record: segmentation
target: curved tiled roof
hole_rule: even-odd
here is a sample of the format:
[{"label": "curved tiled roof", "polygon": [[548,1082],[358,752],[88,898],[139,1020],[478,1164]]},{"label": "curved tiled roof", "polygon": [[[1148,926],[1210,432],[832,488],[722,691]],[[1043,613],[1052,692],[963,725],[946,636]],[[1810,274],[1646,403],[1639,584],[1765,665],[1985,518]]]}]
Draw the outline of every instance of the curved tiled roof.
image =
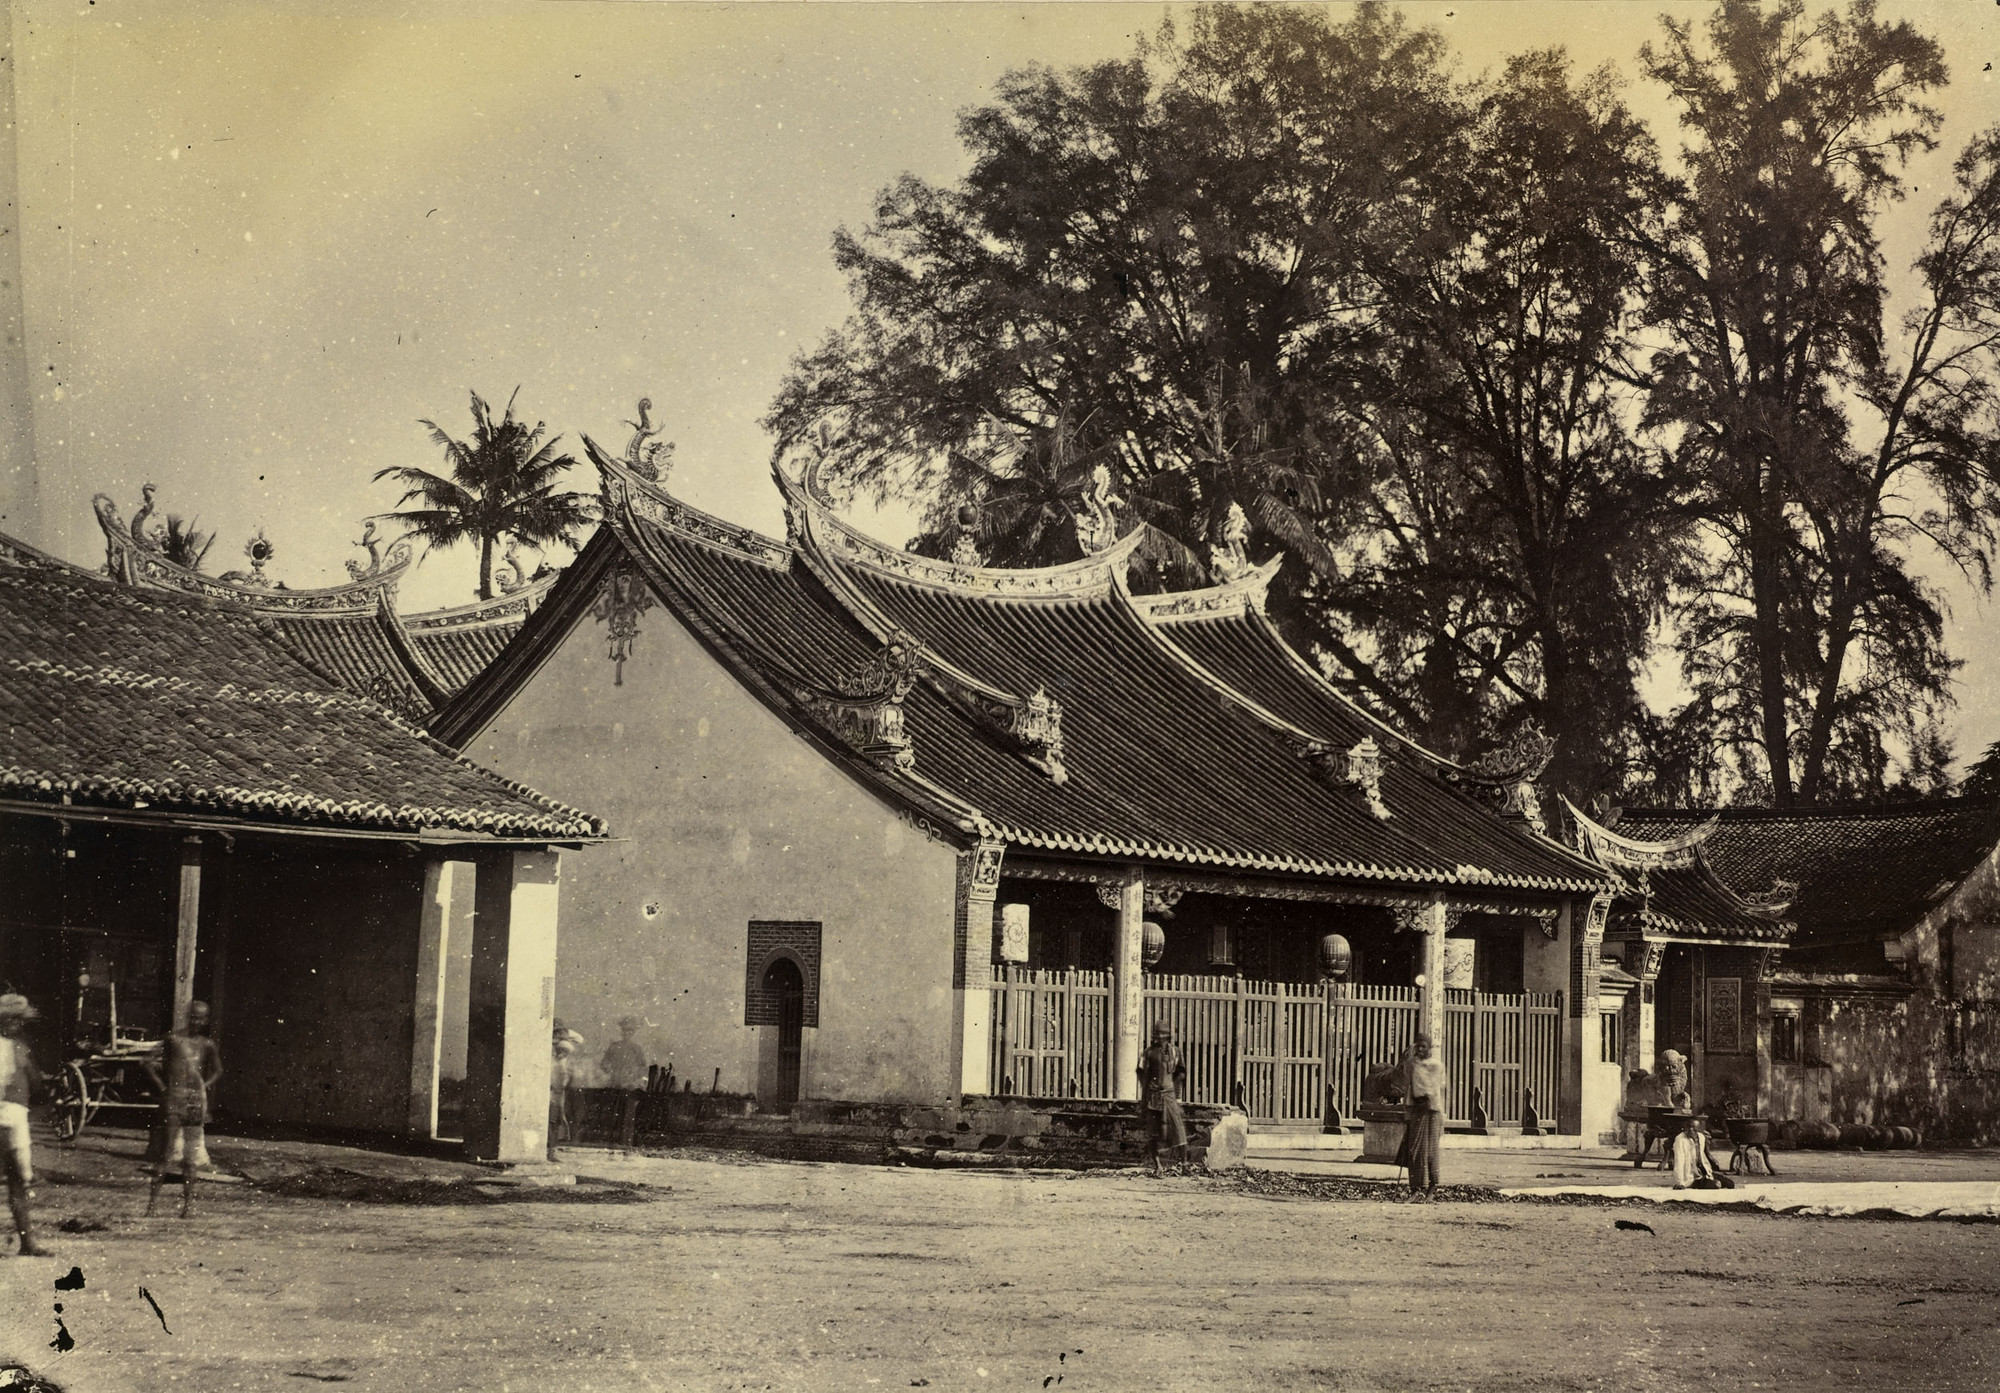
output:
[{"label": "curved tiled roof", "polygon": [[1908,929],[1976,867],[2000,839],[2000,810],[1977,799],[1951,799],[1920,803],[1794,809],[1626,810],[1615,825],[1622,834],[1650,838],[1671,837],[1713,817],[1717,825],[1702,847],[1718,875],[1731,885],[1757,890],[1784,879],[1799,886],[1789,915],[1808,938],[1842,930],[1896,933]]},{"label": "curved tiled roof", "polygon": [[[689,508],[592,449],[605,481],[605,520],[622,560],[600,535],[498,664],[445,710],[434,729],[461,742],[493,718],[552,646],[585,614],[615,565],[636,563],[656,594],[766,702],[887,796],[1021,847],[1326,877],[1548,892],[1600,889],[1610,878],[1574,853],[1508,822],[1440,783],[1421,762],[1388,750],[1381,787],[1392,816],[1374,817],[1357,788],[1328,785],[1315,770],[1314,743],[1165,643],[1124,590],[1116,556],[1033,572],[953,567],[868,542],[805,495],[788,489],[794,541],[768,539]],[[914,645],[914,666],[900,698],[902,761],[868,757],[846,745],[824,712],[825,694],[855,689],[855,674],[882,660],[892,638]],[[1042,693],[1060,703],[1061,768],[1033,762],[995,733],[986,695]]]},{"label": "curved tiled roof", "polygon": [[601,822],[473,765],[375,702],[351,693],[301,658],[271,620],[200,595],[132,588],[82,572],[6,563],[13,553],[0,551],[0,791],[18,799],[192,812],[265,824],[277,823],[412,832],[431,830],[566,840],[603,835]]}]

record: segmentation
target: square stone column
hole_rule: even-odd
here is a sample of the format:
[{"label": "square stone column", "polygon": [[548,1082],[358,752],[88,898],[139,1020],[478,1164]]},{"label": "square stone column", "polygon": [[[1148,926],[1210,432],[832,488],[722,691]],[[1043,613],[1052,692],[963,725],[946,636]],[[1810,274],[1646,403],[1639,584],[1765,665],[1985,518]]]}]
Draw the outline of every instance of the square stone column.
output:
[{"label": "square stone column", "polygon": [[993,949],[993,923],[1005,844],[984,841],[958,855],[954,916],[953,1015],[960,1093],[984,1096],[992,1091]]},{"label": "square stone column", "polygon": [[482,854],[476,861],[475,908],[469,1001],[464,1126],[465,1149],[468,1159],[513,1162],[543,1161],[547,1157],[560,853],[536,848]]},{"label": "square stone column", "polygon": [[[1593,1130],[1612,1128],[1618,1105],[1618,1095],[1603,1096],[1604,1074],[1595,1056],[1599,1048],[1599,986],[1602,969],[1602,941],[1612,896],[1601,893],[1588,901],[1566,901],[1559,921],[1560,931],[1568,940],[1570,971],[1567,1033],[1562,1054],[1563,1091],[1557,1111],[1558,1129],[1563,1134],[1582,1134],[1587,1117]],[[1594,1138],[1585,1136],[1585,1144],[1595,1144]]]},{"label": "square stone column", "polygon": [[1113,1028],[1112,1093],[1115,1100],[1134,1101],[1140,1097],[1138,1070],[1143,1048],[1143,939],[1145,884],[1142,871],[1134,867],[1116,887],[1100,886],[1100,897],[1109,900],[1106,891],[1115,891],[1117,919],[1113,967]]},{"label": "square stone column", "polygon": [[1420,935],[1417,971],[1422,980],[1419,989],[1418,1032],[1430,1036],[1438,1059],[1447,1058],[1445,944],[1450,922],[1450,912],[1444,895],[1435,894],[1400,920]]},{"label": "square stone column", "polygon": [[202,843],[199,835],[187,835],[180,842],[174,972],[172,990],[172,1029],[177,1032],[185,1030],[193,995],[201,901]]},{"label": "square stone column", "polygon": [[449,927],[454,887],[460,877],[472,875],[474,867],[467,863],[433,859],[426,861],[419,924],[418,958],[413,991],[413,1028],[408,1132],[415,1137],[431,1139],[437,1134],[439,1079],[445,1017],[445,994],[450,945]]}]

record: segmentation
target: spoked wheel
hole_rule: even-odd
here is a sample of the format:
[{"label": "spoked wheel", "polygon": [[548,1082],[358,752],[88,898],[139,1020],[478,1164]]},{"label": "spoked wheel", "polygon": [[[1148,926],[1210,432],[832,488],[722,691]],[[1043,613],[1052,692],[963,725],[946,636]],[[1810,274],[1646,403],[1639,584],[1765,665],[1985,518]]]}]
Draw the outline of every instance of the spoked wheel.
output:
[{"label": "spoked wheel", "polygon": [[76,1139],[93,1112],[87,1080],[79,1064],[70,1063],[53,1082],[53,1127],[58,1139],[66,1142]]}]

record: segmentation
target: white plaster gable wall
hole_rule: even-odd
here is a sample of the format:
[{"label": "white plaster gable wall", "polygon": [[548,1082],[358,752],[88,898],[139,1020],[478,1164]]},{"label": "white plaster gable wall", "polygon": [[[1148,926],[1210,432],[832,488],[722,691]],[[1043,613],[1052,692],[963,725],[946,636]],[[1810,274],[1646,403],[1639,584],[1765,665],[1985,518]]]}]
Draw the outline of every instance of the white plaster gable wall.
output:
[{"label": "white plaster gable wall", "polygon": [[577,854],[564,880],[556,1014],[587,1038],[582,1057],[595,1062],[628,1013],[647,1022],[638,1039],[653,1063],[672,1063],[680,1078],[738,1093],[755,1090],[759,1031],[743,1025],[748,921],[818,920],[823,926],[818,1030],[807,1030],[802,1095],[860,1101],[940,1101],[953,1095],[951,972],[955,859],[952,849],[927,839],[747,692],[664,607],[644,613],[619,686],[601,622],[585,619],[465,753],[483,764],[608,820],[615,842]]}]

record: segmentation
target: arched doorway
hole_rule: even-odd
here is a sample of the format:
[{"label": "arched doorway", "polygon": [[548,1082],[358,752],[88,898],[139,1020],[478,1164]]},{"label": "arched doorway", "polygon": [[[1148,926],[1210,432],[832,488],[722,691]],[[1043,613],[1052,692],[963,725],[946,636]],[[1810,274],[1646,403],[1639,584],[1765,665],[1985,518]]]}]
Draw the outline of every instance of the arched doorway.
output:
[{"label": "arched doorway", "polygon": [[788,957],[778,957],[766,969],[760,986],[777,1008],[777,1073],[773,1106],[775,1111],[788,1111],[799,1099],[801,1079],[801,1053],[804,1018],[804,979],[797,964]]}]

